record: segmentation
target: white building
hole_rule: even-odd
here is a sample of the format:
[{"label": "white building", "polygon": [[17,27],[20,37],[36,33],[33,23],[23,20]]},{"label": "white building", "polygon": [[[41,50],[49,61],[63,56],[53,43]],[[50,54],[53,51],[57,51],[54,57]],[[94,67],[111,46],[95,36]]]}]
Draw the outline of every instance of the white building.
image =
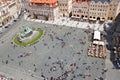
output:
[{"label": "white building", "polygon": [[17,2],[10,2],[10,4],[8,6],[10,14],[13,20],[14,19],[18,18],[18,9],[16,3]]},{"label": "white building", "polygon": [[6,1],[1,0],[4,2],[0,2],[0,25],[2,25],[2,26],[6,24],[12,20],[17,18],[18,16],[18,10],[16,4],[16,2],[14,1],[10,1],[4,0]]},{"label": "white building", "polygon": [[91,3],[88,2],[74,2],[72,5],[72,18],[84,19],[88,19],[89,8],[89,4]]},{"label": "white building", "polygon": [[59,10],[60,16],[67,17],[69,17],[70,12],[71,14],[72,8],[72,3],[76,0],[58,0],[59,8]]}]

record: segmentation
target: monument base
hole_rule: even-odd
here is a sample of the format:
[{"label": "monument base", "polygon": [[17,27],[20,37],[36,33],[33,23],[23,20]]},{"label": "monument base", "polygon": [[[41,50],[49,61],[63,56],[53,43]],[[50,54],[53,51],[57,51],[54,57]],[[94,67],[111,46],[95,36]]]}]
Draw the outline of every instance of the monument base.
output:
[{"label": "monument base", "polygon": [[22,38],[19,39],[20,42],[26,42],[31,40],[35,38],[39,33],[38,31],[31,31],[33,32],[30,36]]}]

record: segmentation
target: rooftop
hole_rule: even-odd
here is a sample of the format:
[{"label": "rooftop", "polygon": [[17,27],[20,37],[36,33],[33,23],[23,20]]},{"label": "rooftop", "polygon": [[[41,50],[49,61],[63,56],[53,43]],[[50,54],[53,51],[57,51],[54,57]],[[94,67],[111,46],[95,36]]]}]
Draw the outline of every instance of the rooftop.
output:
[{"label": "rooftop", "polygon": [[77,2],[79,6],[80,5],[83,3],[86,3],[88,6],[90,3],[90,1],[85,2],[79,1]]},{"label": "rooftop", "polygon": [[90,1],[98,2],[99,2],[99,1],[103,3],[106,2],[110,2],[112,0],[92,0]]},{"label": "rooftop", "polygon": [[30,0],[30,2],[37,3],[56,3],[58,1],[56,0]]}]

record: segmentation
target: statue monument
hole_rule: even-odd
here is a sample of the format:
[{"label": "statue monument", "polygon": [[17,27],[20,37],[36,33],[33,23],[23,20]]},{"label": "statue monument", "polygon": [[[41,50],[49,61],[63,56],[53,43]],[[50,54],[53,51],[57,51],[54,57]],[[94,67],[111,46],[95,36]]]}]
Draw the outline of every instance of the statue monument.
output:
[{"label": "statue monument", "polygon": [[38,31],[32,30],[31,28],[27,27],[26,27],[23,32],[20,33],[18,37],[18,40],[21,42],[25,42],[33,38],[34,38],[34,36],[38,35]]}]

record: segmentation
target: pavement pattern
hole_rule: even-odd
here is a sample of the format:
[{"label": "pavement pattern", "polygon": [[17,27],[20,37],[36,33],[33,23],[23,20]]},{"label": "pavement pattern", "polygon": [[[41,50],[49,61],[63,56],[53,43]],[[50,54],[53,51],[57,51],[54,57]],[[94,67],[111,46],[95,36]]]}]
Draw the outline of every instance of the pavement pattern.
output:
[{"label": "pavement pattern", "polygon": [[[19,21],[12,26],[13,29],[12,29],[3,36],[1,37],[0,54],[0,62],[1,68],[0,66],[0,71],[10,75],[14,77],[17,80],[64,80],[92,80],[99,79],[104,80],[105,78],[105,73],[103,70],[105,67],[105,60],[100,58],[90,57],[87,56],[88,45],[91,43],[88,38],[89,34],[90,35],[92,31],[91,29],[88,33],[85,29],[76,28],[72,27],[68,27],[60,25],[58,26],[54,24],[50,24],[35,22],[31,22],[23,20]],[[24,26],[28,26],[32,28],[32,27],[36,28],[40,28],[44,30],[44,36],[38,41],[36,43],[29,46],[25,47],[16,46],[13,42],[13,40],[14,36],[24,29]],[[24,56],[19,56],[22,55]]]}]

